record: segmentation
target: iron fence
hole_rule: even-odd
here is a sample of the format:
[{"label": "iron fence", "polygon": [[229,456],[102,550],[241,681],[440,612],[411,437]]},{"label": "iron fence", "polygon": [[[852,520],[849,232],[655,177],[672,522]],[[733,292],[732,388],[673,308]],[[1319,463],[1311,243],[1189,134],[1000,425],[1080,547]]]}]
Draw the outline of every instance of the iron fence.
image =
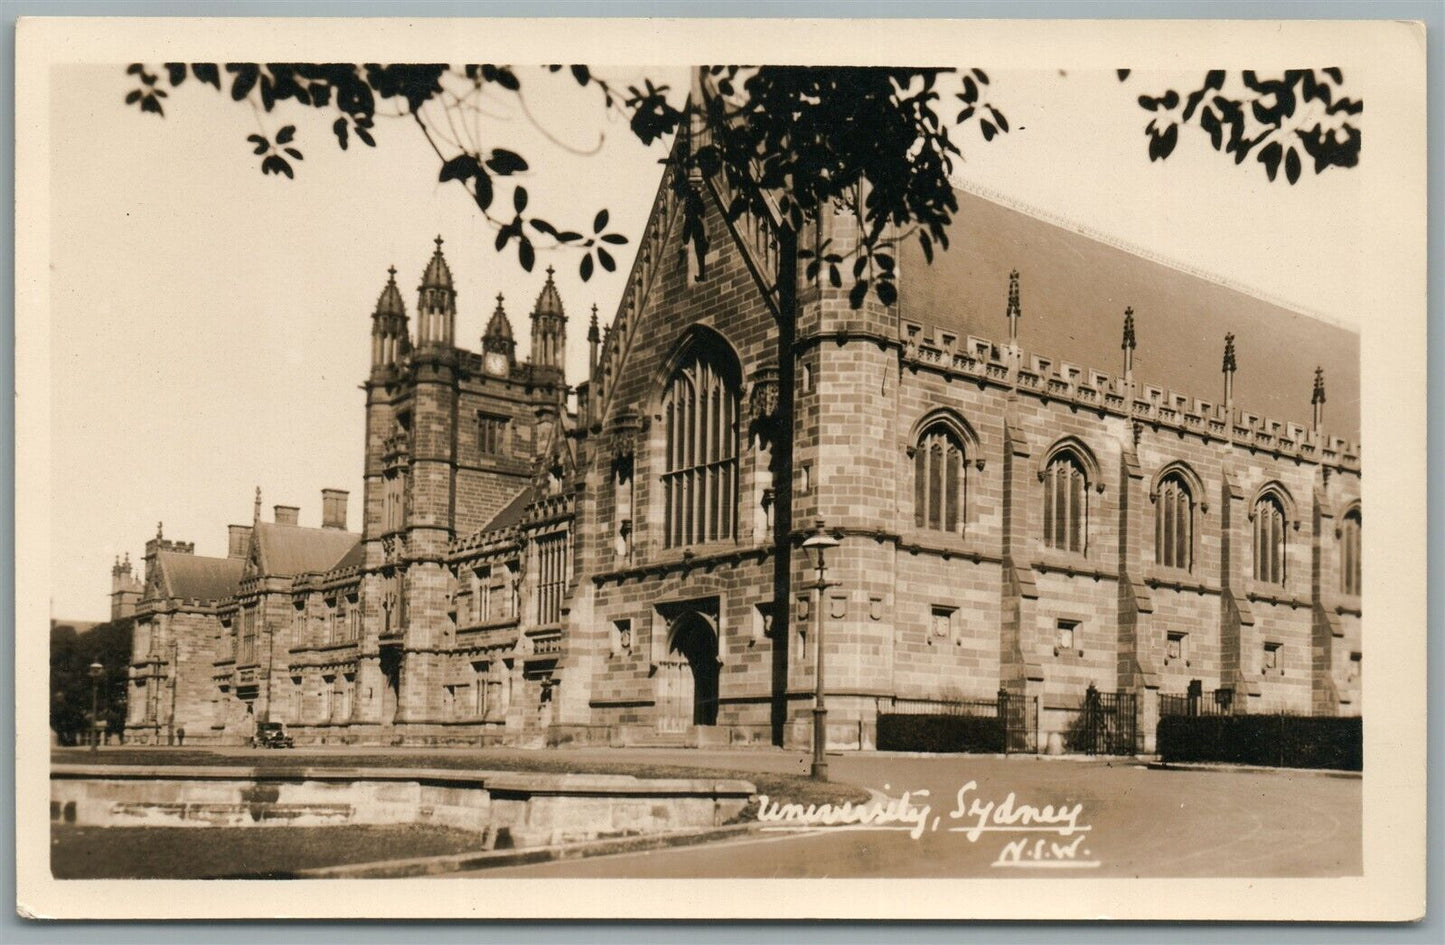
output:
[{"label": "iron fence", "polygon": [[1159,694],[1159,717],[1189,716],[1193,717],[1230,716],[1240,714],[1240,702],[1234,698],[1234,690],[1227,688],[1216,689],[1206,697],[1201,687],[1191,684],[1190,690],[1183,694]]},{"label": "iron fence", "polygon": [[1085,693],[1078,717],[1069,734],[1072,749],[1091,755],[1131,755],[1137,751],[1137,696],[1130,692],[1101,692],[1091,683]]},{"label": "iron fence", "polygon": [[[1001,689],[994,699],[920,699],[878,696],[876,703],[880,747],[896,741],[901,748],[904,741],[917,745],[927,741],[937,747],[925,750],[1002,752],[1006,754],[1036,752],[1038,746],[1039,698],[1012,694]],[[938,719],[938,725],[909,724],[907,719]]]},{"label": "iron fence", "polygon": [[999,716],[999,701],[983,699],[962,699],[950,700],[916,699],[892,697],[877,697],[876,702],[877,715],[932,715],[983,718],[995,718]]}]

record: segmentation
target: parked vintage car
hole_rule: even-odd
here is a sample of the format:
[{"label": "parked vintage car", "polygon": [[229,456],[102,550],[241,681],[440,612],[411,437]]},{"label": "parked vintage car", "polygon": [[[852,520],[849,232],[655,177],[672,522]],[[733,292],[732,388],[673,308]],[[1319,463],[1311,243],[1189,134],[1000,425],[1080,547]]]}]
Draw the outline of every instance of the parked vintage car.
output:
[{"label": "parked vintage car", "polygon": [[283,723],[279,722],[265,721],[257,723],[255,734],[252,738],[252,747],[267,748],[294,748],[294,740],[287,732]]}]

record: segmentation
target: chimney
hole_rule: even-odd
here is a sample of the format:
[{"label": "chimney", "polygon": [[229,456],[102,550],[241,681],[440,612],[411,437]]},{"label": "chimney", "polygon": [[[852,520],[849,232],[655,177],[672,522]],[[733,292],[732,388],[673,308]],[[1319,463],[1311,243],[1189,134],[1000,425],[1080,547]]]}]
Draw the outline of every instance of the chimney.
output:
[{"label": "chimney", "polygon": [[228,526],[228,557],[233,559],[246,557],[252,533],[252,526],[232,524]]},{"label": "chimney", "polygon": [[273,508],[275,524],[282,525],[297,525],[299,517],[299,507],[280,505],[275,505]]},{"label": "chimney", "polygon": [[343,530],[347,528],[348,511],[347,506],[349,492],[345,490],[333,489],[322,489],[322,527]]}]

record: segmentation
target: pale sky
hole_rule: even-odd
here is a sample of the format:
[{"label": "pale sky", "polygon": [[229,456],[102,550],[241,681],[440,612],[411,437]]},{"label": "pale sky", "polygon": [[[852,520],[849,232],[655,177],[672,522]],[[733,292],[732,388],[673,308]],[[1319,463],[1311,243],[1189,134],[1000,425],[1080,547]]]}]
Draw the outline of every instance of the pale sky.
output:
[{"label": "pale sky", "polygon": [[[501,290],[524,356],[530,310],[551,261],[569,318],[568,380],[584,379],[588,309],[595,301],[605,324],[612,315],[658,180],[662,147],[642,148],[624,126],[604,121],[593,94],[538,69],[519,69],[531,114],[552,137],[583,155],[547,140],[514,106],[498,101],[481,132],[531,159],[530,208],[581,230],[604,205],[615,229],[635,239],[618,254],[619,272],[580,282],[573,254],[543,254],[533,275],[491,248],[494,236],[456,183],[436,184],[437,159],[406,120],[378,120],[378,148],[338,151],[324,113],[304,109],[261,117],[269,131],[294,121],[304,158],[294,181],[261,176],[244,137],[258,130],[257,116],[191,81],[170,95],[164,120],[121,104],[130,85],[121,66],[57,68],[52,74],[52,613],[73,620],[108,616],[111,562],[127,551],[138,566],[144,543],[163,519],[167,537],[196,542],[197,554],[225,555],[227,524],[250,522],[255,487],[262,487],[266,519],[273,504],[300,505],[302,524],[318,525],[322,487],[351,490],[350,525],[360,527],[364,379],[368,371],[370,314],[393,262],[411,313],[420,275],[439,233],[458,288],[457,340],[474,350]],[[1071,222],[1349,327],[1361,323],[1357,236],[1361,231],[1361,174],[1334,169],[1293,186],[1269,184],[1253,159],[1239,167],[1210,150],[1201,132],[1189,128],[1169,161],[1150,164],[1137,97],[1196,77],[1135,75],[1122,87],[1111,72],[991,71],[995,103],[1006,112],[1014,131],[985,145],[975,128],[960,136],[967,158],[957,177]],[[624,83],[645,74],[686,89],[681,69],[613,69],[604,74]]]}]

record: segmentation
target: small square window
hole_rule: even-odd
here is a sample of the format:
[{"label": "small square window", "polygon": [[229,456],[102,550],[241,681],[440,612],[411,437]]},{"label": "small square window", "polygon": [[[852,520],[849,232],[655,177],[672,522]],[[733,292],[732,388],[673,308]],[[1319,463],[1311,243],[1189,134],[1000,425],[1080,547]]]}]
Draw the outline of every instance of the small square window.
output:
[{"label": "small square window", "polygon": [[1165,657],[1170,661],[1187,660],[1187,634],[1180,632],[1169,632],[1167,636]]},{"label": "small square window", "polygon": [[1059,650],[1073,650],[1076,645],[1076,631],[1080,622],[1076,620],[1061,620],[1057,621],[1055,645]]},{"label": "small square window", "polygon": [[1265,672],[1273,671],[1279,668],[1279,661],[1281,644],[1277,643],[1267,643],[1264,645],[1263,668]]}]

